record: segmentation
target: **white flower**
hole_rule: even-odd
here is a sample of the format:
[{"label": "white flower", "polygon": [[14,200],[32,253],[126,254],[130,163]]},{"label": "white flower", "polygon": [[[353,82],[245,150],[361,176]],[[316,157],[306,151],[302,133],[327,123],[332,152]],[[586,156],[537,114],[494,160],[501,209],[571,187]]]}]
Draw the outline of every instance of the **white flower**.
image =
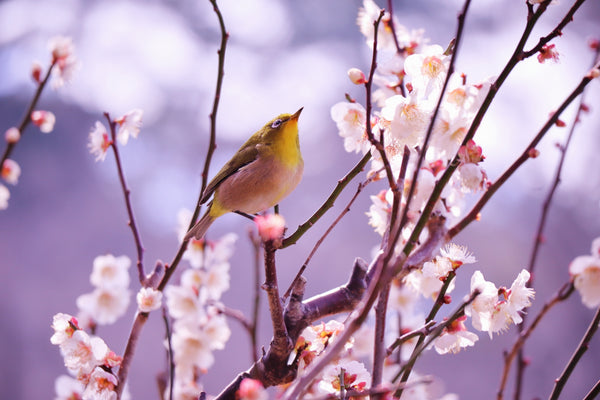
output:
[{"label": "white flower", "polygon": [[203,307],[203,300],[199,296],[199,291],[191,287],[181,286],[168,286],[165,290],[166,302],[169,313],[175,319],[189,318],[195,320],[199,320],[205,316],[205,311]]},{"label": "white flower", "polygon": [[56,36],[50,40],[48,46],[52,55],[52,61],[55,65],[53,72],[54,77],[53,84],[53,88],[60,88],[65,82],[69,82],[78,66],[78,61],[74,54],[74,46],[72,40],[72,38],[63,36]]},{"label": "white flower", "polygon": [[234,245],[237,240],[237,234],[230,233],[225,235],[217,241],[205,240],[190,240],[188,247],[183,256],[190,264],[193,268],[207,268],[218,263],[227,262],[233,253]]},{"label": "white flower", "polygon": [[52,326],[54,333],[50,340],[52,344],[56,345],[60,345],[72,337],[74,333],[78,329],[78,321],[72,315],[62,313],[58,313],[53,316],[53,321]]},{"label": "white flower", "polygon": [[175,363],[180,367],[189,369],[195,366],[203,370],[208,369],[214,363],[214,357],[212,353],[211,337],[200,329],[195,328],[188,324],[179,326],[174,331],[171,339]]},{"label": "white flower", "polygon": [[90,337],[84,330],[76,330],[71,338],[67,340],[60,345],[61,352],[63,356],[66,367],[71,371],[77,375],[85,375],[90,373],[95,366],[102,365],[109,351],[108,347],[100,337]]},{"label": "white flower", "polygon": [[0,184],[0,210],[5,210],[8,206],[8,201],[10,197],[10,191],[4,185]]},{"label": "white flower", "polygon": [[148,287],[142,287],[137,294],[136,299],[137,300],[138,308],[141,312],[149,312],[157,309],[161,307],[163,294],[159,291],[155,289]]},{"label": "white flower", "polygon": [[364,154],[369,150],[371,145],[366,134],[366,111],[362,105],[358,103],[341,102],[332,106],[331,111],[331,117],[336,124],[339,131],[339,135],[344,139],[344,147],[347,152],[360,152]]},{"label": "white flower", "polygon": [[425,46],[421,53],[411,55],[406,58],[404,65],[405,72],[413,87],[413,90],[425,98],[429,97],[431,94],[438,95],[447,74],[450,60],[449,56],[443,55],[444,49],[438,45]]},{"label": "white flower", "polygon": [[107,152],[109,148],[113,143],[108,132],[106,128],[100,121],[96,121],[94,128],[90,131],[89,136],[88,147],[90,151],[95,157],[95,161],[104,161],[106,157]]},{"label": "white flower", "polygon": [[223,314],[214,314],[207,319],[206,323],[202,325],[202,330],[207,336],[212,350],[221,350],[225,348],[225,345],[231,335],[231,331],[227,324],[227,320]]},{"label": "white flower", "polygon": [[128,288],[130,279],[128,271],[132,261],[125,255],[117,257],[111,254],[97,256],[93,262],[93,270],[90,279],[91,284],[99,288]]},{"label": "white flower", "polygon": [[98,287],[93,292],[81,295],[77,298],[76,303],[79,309],[90,316],[99,324],[112,324],[127,311],[130,299],[130,292],[128,289],[116,287],[105,287],[107,288]]},{"label": "white flower", "polygon": [[[427,298],[436,298],[443,285],[443,281],[452,269],[452,264],[447,258],[439,257],[432,261],[424,263],[421,269],[414,270],[407,275],[404,279],[405,284],[413,289]],[[454,287],[454,280],[448,285],[447,293],[450,293]]]},{"label": "white flower", "polygon": [[118,383],[117,377],[101,368],[98,367],[94,369],[91,375],[82,397],[83,400],[117,400],[117,394],[115,390]]},{"label": "white flower", "polygon": [[591,248],[591,252],[592,256],[599,257],[600,259],[600,236],[592,241]]},{"label": "white flower", "polygon": [[340,379],[343,369],[343,386],[345,390],[349,390],[362,391],[366,389],[371,380],[371,376],[362,363],[353,360],[351,361],[341,360],[338,364],[327,366],[324,370],[322,380],[319,382],[318,389],[324,393],[339,393],[342,386]]},{"label": "white flower", "polygon": [[[573,278],[575,287],[581,296],[582,301],[585,306],[591,308],[597,308],[600,304],[600,257],[587,255],[577,257],[570,263],[569,272]],[[594,252],[597,240],[596,238],[592,249]]]},{"label": "white flower", "polygon": [[118,126],[118,129],[116,135],[118,140],[121,145],[126,145],[130,136],[137,138],[141,127],[142,122],[143,110],[139,109],[135,109],[130,111],[124,115],[120,117],[115,120]]},{"label": "white flower", "polygon": [[64,375],[60,375],[55,381],[55,391],[56,395],[55,400],[69,400],[80,399],[82,395],[84,390],[84,386],[82,382],[70,376]]},{"label": "white flower", "polygon": [[400,147],[406,145],[410,148],[420,144],[424,138],[428,126],[430,122],[432,108],[429,102],[419,99],[414,95],[410,94],[408,98],[401,95],[392,96],[385,101],[385,104],[381,111],[381,117],[390,122],[390,128],[391,136],[400,142]]},{"label": "white flower", "polygon": [[472,163],[466,163],[468,164],[463,164],[458,167],[459,176],[461,185],[461,189],[464,193],[475,192],[483,188],[483,185],[485,174],[480,166],[476,164]]},{"label": "white flower", "polygon": [[377,196],[370,196],[372,203],[373,203],[366,214],[369,218],[369,225],[375,228],[375,232],[383,236],[387,228],[392,205],[391,202],[392,194],[391,190],[382,190]]},{"label": "white flower", "polygon": [[459,352],[463,347],[474,346],[474,343],[478,340],[478,336],[474,333],[467,331],[463,321],[468,317],[462,316],[451,323],[444,329],[442,333],[434,342],[434,346],[438,354],[446,354],[450,352],[455,353]]},{"label": "white flower", "polygon": [[[374,23],[379,17],[381,9],[373,0],[363,0],[363,7],[359,8],[357,23],[361,32],[366,38],[367,45],[371,48],[373,47],[374,31]],[[390,17],[389,12],[386,12],[383,17],[378,27],[378,43],[377,48],[380,49],[396,50],[394,38],[390,25]],[[394,16],[394,26],[400,28],[401,26],[396,18]]]},{"label": "white flower", "polygon": [[523,321],[520,314],[524,308],[532,305],[530,300],[534,295],[534,290],[525,286],[529,279],[530,275],[528,271],[522,270],[513,283],[510,289],[496,287],[493,283],[486,281],[480,271],[475,271],[471,280],[471,293],[477,289],[481,292],[470,305],[466,307],[465,314],[471,317],[473,327],[479,330],[488,332],[491,338],[494,332],[499,332],[507,329],[511,323],[517,324]]},{"label": "white flower", "polygon": [[460,246],[453,243],[450,243],[440,250],[441,257],[442,256],[449,259],[452,262],[454,270],[455,269],[464,264],[471,264],[476,262],[476,258],[472,254],[468,252],[467,246]]}]

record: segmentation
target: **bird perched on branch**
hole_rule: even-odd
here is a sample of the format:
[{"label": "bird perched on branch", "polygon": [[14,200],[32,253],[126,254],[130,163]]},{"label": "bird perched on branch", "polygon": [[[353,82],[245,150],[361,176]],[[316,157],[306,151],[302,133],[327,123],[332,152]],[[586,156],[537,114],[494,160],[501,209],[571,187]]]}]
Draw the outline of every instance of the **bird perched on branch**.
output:
[{"label": "bird perched on branch", "polygon": [[300,150],[298,132],[298,120],[303,108],[300,108],[295,114],[282,114],[270,121],[248,139],[208,184],[201,197],[200,204],[205,203],[214,194],[213,199],[209,204],[208,209],[201,219],[189,230],[184,239],[188,240],[192,238],[201,239],[215,219],[229,212],[239,211],[248,214],[257,214],[277,204],[294,190],[300,181],[303,173],[303,161]]}]

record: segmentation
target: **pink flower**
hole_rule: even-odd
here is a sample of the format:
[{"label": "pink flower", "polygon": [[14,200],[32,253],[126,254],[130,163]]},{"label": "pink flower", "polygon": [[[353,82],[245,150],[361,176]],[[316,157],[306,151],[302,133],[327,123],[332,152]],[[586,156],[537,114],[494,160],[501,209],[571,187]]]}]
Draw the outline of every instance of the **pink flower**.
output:
[{"label": "pink flower", "polygon": [[31,113],[31,119],[34,124],[40,128],[41,132],[48,133],[52,132],[56,120],[55,116],[52,112],[40,110],[36,110]]},{"label": "pink flower", "polygon": [[10,159],[6,159],[4,162],[0,171],[0,176],[7,182],[13,185],[17,185],[21,171],[20,167],[16,161]]},{"label": "pink flower", "polygon": [[545,44],[539,52],[537,58],[540,63],[544,63],[547,60],[551,60],[555,62],[558,62],[559,58],[559,54],[556,50],[554,44]]},{"label": "pink flower", "polygon": [[259,235],[263,241],[275,240],[280,239],[283,235],[285,228],[285,221],[283,217],[279,214],[268,214],[255,217],[254,221],[258,229]]},{"label": "pink flower", "polygon": [[99,367],[96,367],[91,374],[87,385],[82,396],[82,400],[117,400],[117,395],[115,391],[118,381],[116,377],[111,373]]},{"label": "pink flower", "polygon": [[268,400],[268,395],[261,382],[250,378],[244,378],[240,384],[237,394],[236,398],[243,400]]}]

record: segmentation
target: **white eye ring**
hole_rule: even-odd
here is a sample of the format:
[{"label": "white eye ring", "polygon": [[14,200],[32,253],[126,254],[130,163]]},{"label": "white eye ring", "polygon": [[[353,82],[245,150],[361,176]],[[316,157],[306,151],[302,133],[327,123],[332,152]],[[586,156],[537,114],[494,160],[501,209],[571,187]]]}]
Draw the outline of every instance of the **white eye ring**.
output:
[{"label": "white eye ring", "polygon": [[272,123],[271,127],[275,129],[279,127],[282,123],[283,121],[281,119],[277,119]]}]

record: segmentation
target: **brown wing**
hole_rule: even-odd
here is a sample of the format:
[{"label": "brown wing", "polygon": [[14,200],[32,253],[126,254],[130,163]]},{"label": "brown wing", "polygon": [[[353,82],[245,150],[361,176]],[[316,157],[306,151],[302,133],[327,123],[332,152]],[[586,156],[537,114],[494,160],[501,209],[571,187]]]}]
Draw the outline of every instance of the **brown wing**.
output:
[{"label": "brown wing", "polygon": [[206,188],[201,199],[200,203],[203,204],[209,199],[220,184],[220,183],[246,165],[256,160],[258,153],[257,146],[246,142],[238,151],[231,160],[228,161],[209,183]]}]

